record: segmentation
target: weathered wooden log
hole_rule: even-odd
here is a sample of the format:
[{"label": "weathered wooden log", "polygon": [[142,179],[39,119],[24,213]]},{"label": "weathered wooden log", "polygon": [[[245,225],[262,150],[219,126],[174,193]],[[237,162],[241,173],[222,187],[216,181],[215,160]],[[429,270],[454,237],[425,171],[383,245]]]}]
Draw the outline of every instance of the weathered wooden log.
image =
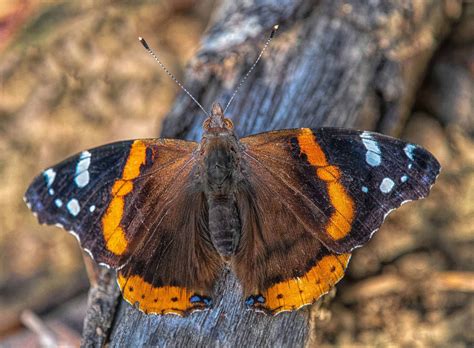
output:
[{"label": "weathered wooden log", "polygon": [[[189,65],[184,84],[195,97],[208,109],[214,100],[226,104],[236,86],[257,56],[266,36],[274,24],[280,24],[280,30],[261,62],[242,87],[226,115],[233,119],[239,136],[275,129],[303,127],[336,126],[372,129],[396,135],[407,118],[430,58],[440,41],[449,30],[451,21],[459,17],[461,12],[461,1],[439,0],[416,1],[388,0],[365,1],[353,0],[244,1],[224,0],[214,12],[209,29],[202,40],[202,48]],[[213,310],[193,314],[187,317],[145,315],[122,300],[119,306],[109,333],[108,342],[114,346],[166,345],[171,346],[236,346],[302,346],[313,340],[318,333],[314,326],[314,307],[272,317],[245,310],[239,284],[232,273],[227,271],[217,285],[215,291],[216,300]],[[162,136],[199,140],[204,115],[185,93],[181,93],[164,123]],[[82,345],[98,346],[103,342],[92,329],[95,320],[98,324],[100,318],[92,308],[88,315]],[[111,284],[114,280],[110,273],[99,278],[99,283]],[[102,305],[114,303],[95,296],[92,289],[90,298]],[[113,312],[116,307],[101,308]],[[103,292],[104,297],[116,294]]]}]

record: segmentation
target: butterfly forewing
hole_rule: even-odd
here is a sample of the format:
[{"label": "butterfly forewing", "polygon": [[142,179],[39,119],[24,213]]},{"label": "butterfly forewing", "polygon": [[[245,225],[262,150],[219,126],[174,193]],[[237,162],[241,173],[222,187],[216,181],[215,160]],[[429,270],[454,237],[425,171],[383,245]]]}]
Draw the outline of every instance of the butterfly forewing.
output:
[{"label": "butterfly forewing", "polygon": [[422,198],[426,196],[439,173],[440,167],[436,159],[422,147],[376,133],[334,128],[308,129],[299,129],[270,132],[244,138],[242,142],[246,148],[243,156],[248,163],[252,163],[251,175],[260,175],[265,172],[271,174],[271,181],[266,181],[267,185],[273,186],[278,198],[285,201],[288,209],[293,212],[300,222],[331,250],[340,253],[349,252],[368,241],[373,232],[379,228],[388,212],[398,207],[405,202]]},{"label": "butterfly forewing", "polygon": [[120,179],[131,150],[133,141],[124,141],[103,146],[79,153],[52,167],[45,170],[35,178],[27,190],[25,196],[26,203],[37,216],[40,223],[60,226],[72,233],[80,240],[81,246],[91,253],[98,262],[117,267],[120,263],[120,256],[108,251],[103,233],[101,220],[107,209],[113,196],[112,188],[116,180]]},{"label": "butterfly forewing", "polygon": [[402,141],[394,138],[371,132],[360,132],[344,129],[322,129],[313,131],[316,141],[320,143],[329,162],[338,168],[341,174],[340,181],[345,190],[353,202],[354,210],[351,221],[351,228],[344,234],[339,234],[337,242],[343,250],[350,250],[367,242],[372,235],[381,225],[389,212],[407,202],[423,198],[427,196],[440,171],[440,166],[437,160],[426,150],[420,146]]}]

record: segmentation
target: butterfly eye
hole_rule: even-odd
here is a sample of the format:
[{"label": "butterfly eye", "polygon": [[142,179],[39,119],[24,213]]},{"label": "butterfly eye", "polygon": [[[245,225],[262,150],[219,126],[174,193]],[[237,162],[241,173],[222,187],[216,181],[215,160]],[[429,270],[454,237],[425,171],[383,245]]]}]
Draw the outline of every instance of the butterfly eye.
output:
[{"label": "butterfly eye", "polygon": [[229,119],[225,118],[224,120],[224,124],[227,129],[233,129],[234,127],[233,122]]}]

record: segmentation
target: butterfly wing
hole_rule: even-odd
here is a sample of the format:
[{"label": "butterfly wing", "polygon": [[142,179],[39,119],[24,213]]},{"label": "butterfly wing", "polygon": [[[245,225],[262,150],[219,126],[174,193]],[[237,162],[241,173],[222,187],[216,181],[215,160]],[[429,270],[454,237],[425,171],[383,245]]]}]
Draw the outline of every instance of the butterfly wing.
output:
[{"label": "butterfly wing", "polygon": [[232,259],[232,266],[243,287],[246,304],[252,308],[275,314],[279,312],[293,310],[314,302],[322,295],[328,292],[343,276],[350,257],[350,253],[340,254],[333,253],[320,242],[312,232],[306,230],[297,218],[288,208],[283,198],[279,197],[278,186],[274,186],[270,172],[262,172],[257,175],[250,175],[247,182],[239,189],[237,202],[242,226],[241,240],[237,253]]},{"label": "butterfly wing", "polygon": [[[46,170],[34,180],[26,192],[25,199],[28,205],[42,223],[59,225],[75,235],[83,247],[98,262],[120,270],[118,278],[124,297],[133,304],[137,302],[142,311],[184,314],[193,310],[209,307],[209,292],[220,264],[219,257],[208,241],[206,204],[198,182],[194,180],[195,161],[193,153],[197,146],[195,142],[161,139],[149,139],[114,143],[80,153]],[[155,295],[151,301],[144,294]]]},{"label": "butterfly wing", "polygon": [[[261,279],[253,279],[246,282],[246,291],[254,294],[252,306],[277,312],[289,307],[313,303],[308,298],[293,296],[295,300],[282,306],[256,302],[260,295],[271,290],[271,285],[287,281],[297,282],[292,288],[300,290],[303,281],[310,288],[316,287],[320,293],[341,278],[351,251],[367,242],[375,231],[380,227],[386,215],[405,202],[425,197],[439,172],[440,165],[429,152],[418,146],[375,133],[333,128],[318,129],[300,129],[269,132],[241,139],[244,146],[243,161],[247,175],[240,192],[242,202],[248,202],[240,209],[242,221],[251,221],[241,233],[260,240],[260,251],[253,254],[256,263],[261,250],[279,249],[278,256],[268,263],[272,268],[285,270],[286,265],[293,269],[272,280],[268,274],[272,274],[262,262]],[[240,277],[244,276],[246,265],[237,256],[235,262]],[[310,285],[312,278],[327,279],[327,286]],[[246,254],[245,248],[250,248],[249,243],[241,245],[240,255]],[[270,215],[279,217],[273,225],[267,212],[274,209]],[[288,260],[284,253],[289,253],[300,262]],[[319,266],[314,260],[331,260]],[[289,228],[284,229],[275,225],[280,221]],[[304,234],[306,243],[296,243]],[[311,255],[315,259],[309,262],[307,255]],[[289,248],[292,244],[300,246],[293,249]],[[286,282],[283,288],[292,289]],[[311,237],[318,241],[310,244]],[[285,293],[279,293],[284,297],[290,297]],[[327,269],[332,270],[327,278]],[[281,243],[286,238],[289,242]]]}]

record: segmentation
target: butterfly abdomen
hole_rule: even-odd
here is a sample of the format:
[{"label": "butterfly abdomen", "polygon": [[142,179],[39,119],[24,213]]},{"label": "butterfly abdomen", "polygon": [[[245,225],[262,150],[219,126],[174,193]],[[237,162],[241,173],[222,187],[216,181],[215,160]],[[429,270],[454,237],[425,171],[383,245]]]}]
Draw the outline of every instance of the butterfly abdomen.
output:
[{"label": "butterfly abdomen", "polygon": [[227,195],[226,196],[210,197],[208,198],[209,210],[209,227],[211,239],[212,242],[217,251],[223,256],[230,256],[234,254],[240,240],[241,226],[235,200],[233,196]]}]

